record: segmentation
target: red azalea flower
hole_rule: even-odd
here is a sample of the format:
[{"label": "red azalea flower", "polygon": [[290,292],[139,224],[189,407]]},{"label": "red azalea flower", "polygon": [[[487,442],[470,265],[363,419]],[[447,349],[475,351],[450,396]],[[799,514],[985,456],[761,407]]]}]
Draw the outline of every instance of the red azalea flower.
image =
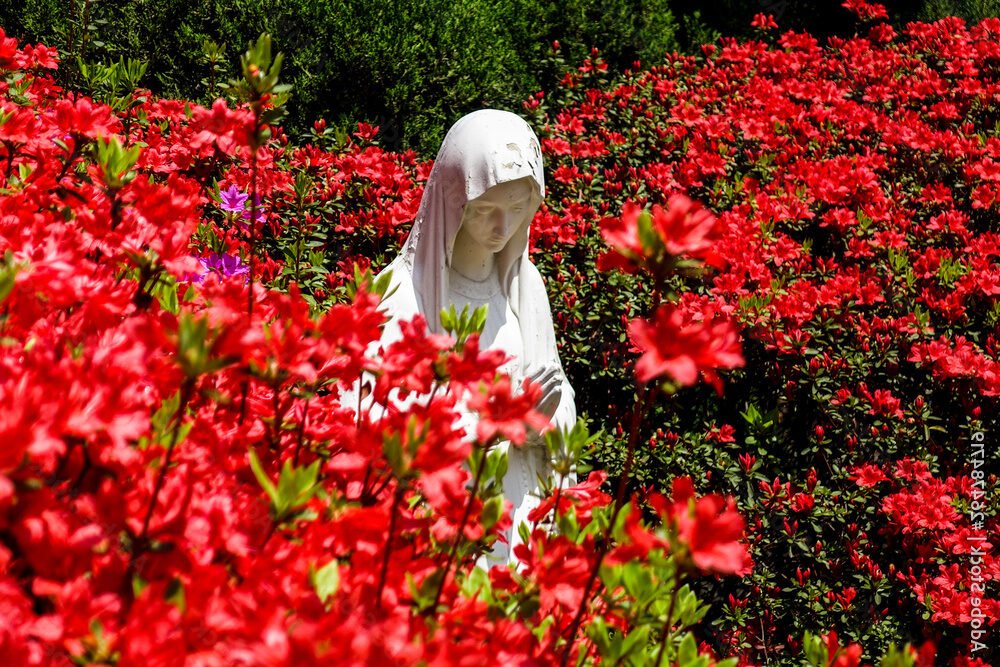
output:
[{"label": "red azalea flower", "polygon": [[479,343],[479,334],[474,333],[467,338],[460,353],[449,353],[445,363],[447,372],[451,380],[460,384],[471,387],[477,386],[481,383],[488,383],[495,377],[498,368],[507,361],[507,356],[502,350],[481,350]]},{"label": "red azalea flower", "polygon": [[901,479],[910,480],[926,481],[932,478],[928,464],[920,460],[907,457],[897,462],[895,469],[894,476]]},{"label": "red azalea flower", "polygon": [[827,648],[828,658],[828,667],[858,667],[860,664],[860,659],[862,652],[862,648],[858,643],[853,643],[846,647],[840,647],[837,632],[832,630],[829,633],[821,636]]},{"label": "red azalea flower", "polygon": [[211,110],[199,106],[194,112],[194,118],[190,126],[197,131],[190,139],[191,146],[196,149],[216,143],[220,150],[228,154],[234,154],[238,148],[249,144],[252,131],[252,117],[248,111],[242,109],[230,110],[224,100],[220,98],[213,103]]},{"label": "red azalea flower", "polygon": [[790,506],[793,511],[801,513],[808,512],[814,508],[814,499],[812,495],[805,493],[797,493],[790,499]]},{"label": "red azalea flower", "polygon": [[876,465],[865,463],[865,464],[851,468],[851,474],[848,478],[859,486],[870,488],[881,482],[885,482],[889,481],[882,469]]},{"label": "red azalea flower", "polygon": [[18,42],[16,38],[8,37],[2,28],[0,28],[0,69],[10,69],[17,66],[15,58]]},{"label": "red azalea flower", "polygon": [[18,61],[19,66],[25,69],[41,68],[46,69],[56,69],[58,53],[56,49],[39,44],[40,45],[28,45],[23,48]]},{"label": "red azalea flower", "polygon": [[745,544],[741,542],[744,532],[744,522],[733,501],[714,494],[698,499],[692,512],[681,512],[677,518],[678,532],[681,542],[687,546],[694,565],[703,571],[739,575],[749,573],[751,566],[751,560]]},{"label": "red azalea flower", "polygon": [[78,97],[75,102],[68,100],[60,100],[55,105],[55,120],[60,130],[64,133],[92,138],[112,136],[118,133],[121,129],[121,123],[111,112],[109,107],[102,105],[95,104],[87,97]]},{"label": "red azalea flower", "polygon": [[884,5],[877,3],[870,3],[865,0],[846,0],[841,5],[856,15],[863,20],[888,19],[887,9]]},{"label": "red azalea flower", "polygon": [[597,267],[599,271],[606,271],[618,269],[626,273],[633,273],[637,270],[642,259],[646,253],[639,237],[638,224],[638,218],[642,211],[642,207],[631,201],[624,204],[621,216],[604,218],[600,224],[600,230],[605,243],[611,246],[611,250],[598,256]]},{"label": "red azalea flower", "polygon": [[756,13],[751,23],[751,26],[758,29],[763,30],[777,29],[778,27],[772,14]]},{"label": "red azalea flower", "polygon": [[724,319],[709,323],[703,321],[687,323],[681,310],[672,304],[664,304],[656,311],[652,324],[638,317],[629,324],[628,330],[633,343],[642,353],[635,366],[636,374],[640,382],[647,382],[655,378],[666,376],[682,386],[694,385],[701,373],[721,393],[721,382],[715,370],[740,367],[744,365],[738,332],[730,322]]},{"label": "red azalea flower", "polygon": [[888,481],[889,479],[879,466],[871,464],[864,464],[850,469],[851,474],[849,478],[860,486],[867,488],[873,487],[883,481]]},{"label": "red azalea flower", "polygon": [[555,507],[557,496],[559,504],[556,510],[557,516],[565,514],[570,507],[574,508],[578,521],[585,522],[589,521],[594,508],[605,506],[611,501],[611,497],[600,490],[601,486],[605,483],[608,477],[607,473],[603,471],[592,471],[586,480],[575,485],[553,493],[546,498],[533,510],[528,514],[528,519],[533,522],[537,522],[545,518]]},{"label": "red azalea flower", "polygon": [[716,247],[721,239],[721,232],[716,217],[709,211],[683,194],[675,194],[670,198],[666,207],[654,205],[649,214],[650,231],[656,236],[644,238],[640,227],[643,210],[637,203],[629,201],[624,204],[621,216],[605,218],[601,223],[601,234],[611,250],[599,256],[597,266],[600,271],[618,269],[628,273],[633,273],[647,263],[656,263],[664,260],[663,251],[672,256],[686,256],[702,260],[718,268],[725,266],[725,262],[717,252]]},{"label": "red azalea flower", "polygon": [[487,443],[498,437],[508,440],[515,445],[522,445],[526,440],[528,427],[540,432],[549,426],[549,421],[534,409],[541,397],[541,390],[537,385],[525,379],[521,392],[517,393],[512,392],[510,377],[502,376],[486,391],[473,394],[468,401],[468,406],[479,413],[479,420],[476,430],[477,439],[482,443]]},{"label": "red azalea flower", "polygon": [[674,479],[672,485],[672,497],[669,502],[658,493],[651,493],[648,497],[649,503],[666,522],[674,527],[680,544],[684,547],[693,565],[703,571],[724,574],[744,574],[750,571],[752,562],[746,547],[742,542],[744,535],[744,523],[742,515],[737,510],[733,499],[713,494],[696,499],[694,486],[690,477],[681,476]]},{"label": "red azalea flower", "polygon": [[712,251],[720,239],[720,232],[716,217],[699,203],[682,194],[674,194],[670,198],[666,209],[656,204],[652,209],[653,226],[671,255],[687,255],[702,259],[716,258]]}]

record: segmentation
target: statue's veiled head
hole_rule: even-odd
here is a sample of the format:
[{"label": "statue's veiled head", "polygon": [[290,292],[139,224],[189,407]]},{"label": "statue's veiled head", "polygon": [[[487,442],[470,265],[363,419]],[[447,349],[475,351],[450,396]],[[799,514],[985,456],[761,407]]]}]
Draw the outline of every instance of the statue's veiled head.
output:
[{"label": "statue's veiled head", "polygon": [[[543,165],[539,143],[530,126],[521,117],[509,112],[486,108],[461,117],[449,130],[440,148],[426,186],[417,216],[403,250],[403,258],[413,274],[415,285],[427,311],[442,306],[447,286],[446,272],[451,260],[455,241],[466,215],[473,216],[504,200],[523,200],[511,229],[498,233],[478,230],[487,242],[492,243],[488,237],[507,237],[503,244],[496,243],[497,270],[503,285],[507,285],[516,273],[522,260],[527,261],[529,224],[544,195]],[[469,217],[469,233],[480,222]]]}]

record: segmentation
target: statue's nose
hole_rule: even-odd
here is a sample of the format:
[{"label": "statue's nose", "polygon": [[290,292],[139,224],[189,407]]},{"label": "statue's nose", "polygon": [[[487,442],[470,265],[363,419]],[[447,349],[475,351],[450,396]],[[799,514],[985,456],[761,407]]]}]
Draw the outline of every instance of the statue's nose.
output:
[{"label": "statue's nose", "polygon": [[500,211],[496,218],[496,221],[494,227],[494,233],[501,236],[506,236],[510,230],[513,224],[513,217],[511,213],[507,211]]}]

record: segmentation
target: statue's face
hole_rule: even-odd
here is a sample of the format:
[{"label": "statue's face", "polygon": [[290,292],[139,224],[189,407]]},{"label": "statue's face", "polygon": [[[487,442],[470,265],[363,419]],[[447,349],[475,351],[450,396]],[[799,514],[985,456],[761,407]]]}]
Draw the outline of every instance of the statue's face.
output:
[{"label": "statue's face", "polygon": [[527,217],[533,215],[539,204],[529,179],[520,179],[495,185],[479,197],[469,202],[465,208],[460,234],[477,243],[491,252],[495,253],[503,249]]}]

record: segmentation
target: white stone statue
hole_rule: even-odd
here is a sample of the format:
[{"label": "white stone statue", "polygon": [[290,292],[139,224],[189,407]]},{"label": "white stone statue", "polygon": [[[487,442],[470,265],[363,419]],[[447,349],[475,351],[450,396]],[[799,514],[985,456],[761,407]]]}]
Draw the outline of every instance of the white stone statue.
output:
[{"label": "white stone statue", "polygon": [[[447,133],[430,174],[413,227],[400,253],[385,270],[393,272],[389,296],[382,305],[390,319],[382,335],[383,344],[400,337],[398,322],[422,313],[431,331],[441,331],[440,311],[453,304],[458,312],[487,304],[489,313],[480,341],[481,349],[501,349],[514,358],[503,368],[518,388],[526,376],[541,384],[544,393],[537,409],[550,418],[555,426],[569,428],[576,422],[575,395],[564,374],[557,350],[549,303],[540,274],[528,258],[529,225],[545,194],[540,143],[527,123],[515,114],[490,108],[465,115]],[[552,466],[544,444],[536,437],[520,448],[506,444],[510,466],[503,482],[505,496],[513,505],[509,546],[499,542],[481,565],[515,562],[512,551],[519,540],[517,527],[540,501],[538,478],[552,475]]]}]

